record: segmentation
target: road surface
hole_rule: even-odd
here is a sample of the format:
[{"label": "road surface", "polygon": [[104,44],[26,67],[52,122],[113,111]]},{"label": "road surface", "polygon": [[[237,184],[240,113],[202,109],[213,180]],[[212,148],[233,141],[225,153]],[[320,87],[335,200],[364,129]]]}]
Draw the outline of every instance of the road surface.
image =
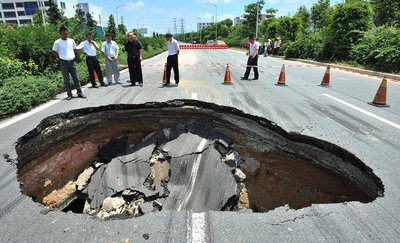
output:
[{"label": "road surface", "polygon": [[[366,104],[372,100],[381,81],[377,78],[331,69],[331,88],[318,87],[326,68],[268,57],[260,57],[259,64],[267,67],[260,69],[260,79],[256,81],[240,81],[247,58],[242,52],[230,50],[183,50],[179,56],[181,79],[179,87],[162,88],[161,83],[166,53],[143,62],[144,87],[130,87],[128,82],[128,71],[122,71],[122,84],[98,89],[85,88],[84,93],[88,99],[74,99],[66,102],[66,93],[57,95],[53,100],[31,112],[0,121],[0,154],[9,154],[12,159],[16,157],[14,146],[17,139],[32,129],[45,117],[78,108],[123,103],[133,104],[154,101],[165,101],[175,99],[195,99],[235,107],[253,115],[262,116],[277,123],[286,130],[320,138],[345,148],[365,162],[382,181],[385,187],[385,195],[370,203],[351,202],[336,204],[318,204],[298,210],[281,207],[267,213],[206,212],[196,213],[189,211],[163,211],[125,220],[100,221],[85,215],[48,210],[20,193],[15,168],[3,158],[0,158],[0,242],[42,242],[46,241],[93,242],[298,242],[322,241],[337,242],[397,242],[400,237],[400,213],[398,209],[400,198],[400,166],[400,98],[400,82],[388,81],[388,108],[379,108]],[[282,87],[274,85],[277,81],[282,63],[286,65],[286,82],[288,86]],[[233,85],[221,85],[225,72],[225,65],[230,63]]]}]

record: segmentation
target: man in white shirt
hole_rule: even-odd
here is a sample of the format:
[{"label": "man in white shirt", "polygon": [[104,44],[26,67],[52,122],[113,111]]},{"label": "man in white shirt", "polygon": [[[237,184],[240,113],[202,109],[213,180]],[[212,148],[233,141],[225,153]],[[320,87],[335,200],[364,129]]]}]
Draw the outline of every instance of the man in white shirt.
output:
[{"label": "man in white shirt", "polygon": [[241,80],[249,80],[249,78],[248,78],[252,67],[253,67],[254,73],[254,78],[251,80],[258,80],[259,76],[258,69],[258,57],[259,47],[260,45],[258,41],[255,41],[254,37],[250,35],[249,39],[249,43],[250,43],[249,47],[249,51],[248,53],[249,57],[248,59],[246,71],[243,77],[241,77]]},{"label": "man in white shirt", "polygon": [[100,65],[98,60],[97,57],[97,50],[99,50],[99,46],[98,45],[93,39],[93,37],[91,33],[87,33],[86,36],[86,40],[82,42],[78,45],[77,49],[80,49],[86,56],[86,63],[91,83],[93,88],[98,88],[98,87],[95,80],[94,72],[96,72],[98,78],[101,85],[102,86],[108,86],[104,83]]},{"label": "man in white shirt", "polygon": [[63,77],[67,93],[67,100],[72,99],[72,95],[70,83],[70,79],[69,75],[71,75],[73,79],[75,88],[77,90],[77,94],[79,98],[86,98],[82,93],[81,86],[80,82],[78,78],[76,64],[75,60],[76,44],[73,39],[68,38],[68,31],[66,27],[62,26],[59,30],[61,38],[55,41],[52,48],[52,55],[56,58],[60,58],[60,67]]},{"label": "man in white shirt", "polygon": [[106,76],[108,84],[111,85],[112,83],[112,77],[113,73],[114,75],[115,84],[120,84],[120,74],[118,66],[119,51],[119,47],[117,43],[116,42],[112,40],[112,36],[110,33],[106,33],[106,40],[102,45],[102,52],[106,59]]},{"label": "man in white shirt", "polygon": [[170,84],[171,69],[173,68],[174,72],[175,85],[178,86],[179,82],[179,76],[178,59],[179,51],[180,53],[179,45],[178,41],[174,39],[171,33],[167,33],[165,37],[168,43],[168,55],[167,59],[166,76],[166,83],[164,83],[164,87]]}]

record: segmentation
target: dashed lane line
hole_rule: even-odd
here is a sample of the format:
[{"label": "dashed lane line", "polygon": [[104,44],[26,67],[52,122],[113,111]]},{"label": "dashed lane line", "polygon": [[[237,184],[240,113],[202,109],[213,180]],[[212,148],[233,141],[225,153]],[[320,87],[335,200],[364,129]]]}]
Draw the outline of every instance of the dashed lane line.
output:
[{"label": "dashed lane line", "polygon": [[198,99],[197,93],[196,92],[192,92],[191,95],[191,99],[196,100]]},{"label": "dashed lane line", "polygon": [[382,122],[395,128],[400,129],[400,125],[398,124],[381,117],[370,112],[360,108],[356,106],[342,100],[328,94],[322,94],[322,95],[338,102],[349,107],[362,113],[378,120]]}]

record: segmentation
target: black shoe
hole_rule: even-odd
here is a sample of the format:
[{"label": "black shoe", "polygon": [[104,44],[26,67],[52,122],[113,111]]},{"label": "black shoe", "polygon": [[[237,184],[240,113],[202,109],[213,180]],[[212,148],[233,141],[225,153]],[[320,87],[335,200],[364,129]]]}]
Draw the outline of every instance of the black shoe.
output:
[{"label": "black shoe", "polygon": [[103,87],[107,87],[108,85],[104,83],[100,85]]},{"label": "black shoe", "polygon": [[175,86],[178,87],[178,83],[176,83]]},{"label": "black shoe", "polygon": [[251,80],[258,80],[258,78],[254,78]]},{"label": "black shoe", "polygon": [[88,98],[86,96],[81,93],[76,96],[79,98]]},{"label": "black shoe", "polygon": [[142,87],[143,87],[143,83],[139,83],[139,86]]},{"label": "black shoe", "polygon": [[136,86],[136,83],[131,83],[130,86]]},{"label": "black shoe", "polygon": [[163,86],[166,87],[164,86],[169,86],[170,83],[164,83]]},{"label": "black shoe", "polygon": [[249,80],[249,79],[245,77],[241,77],[240,80]]},{"label": "black shoe", "polygon": [[70,100],[74,97],[71,96],[69,96],[65,99],[69,101]]},{"label": "black shoe", "polygon": [[98,86],[96,85],[92,85],[92,88],[98,88]]}]

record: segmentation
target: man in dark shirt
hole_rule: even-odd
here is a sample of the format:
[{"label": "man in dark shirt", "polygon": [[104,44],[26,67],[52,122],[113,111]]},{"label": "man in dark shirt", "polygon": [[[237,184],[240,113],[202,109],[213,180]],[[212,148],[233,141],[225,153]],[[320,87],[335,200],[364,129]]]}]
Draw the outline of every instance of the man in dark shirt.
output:
[{"label": "man in dark shirt", "polygon": [[143,81],[141,65],[142,57],[143,50],[142,45],[137,39],[136,34],[135,36],[133,32],[129,32],[128,35],[128,40],[125,44],[125,53],[128,61],[128,65],[130,76],[131,86],[135,86],[137,81],[141,87],[142,85],[143,87]]}]

